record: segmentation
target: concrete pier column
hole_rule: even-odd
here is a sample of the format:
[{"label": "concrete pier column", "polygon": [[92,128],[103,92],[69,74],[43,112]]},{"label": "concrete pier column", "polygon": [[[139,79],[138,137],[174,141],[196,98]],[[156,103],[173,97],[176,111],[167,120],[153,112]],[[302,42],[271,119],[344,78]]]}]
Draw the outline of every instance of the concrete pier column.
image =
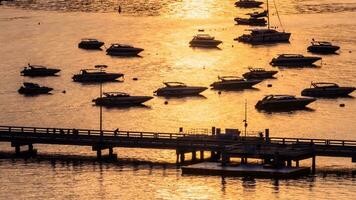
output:
[{"label": "concrete pier column", "polygon": [[176,164],[180,163],[179,162],[179,155],[180,155],[177,151],[176,154]]},{"label": "concrete pier column", "polygon": [[33,148],[33,144],[29,144],[28,147],[29,154],[30,153],[31,153],[35,150]]},{"label": "concrete pier column", "polygon": [[316,170],[316,158],[314,155],[312,158],[312,174],[315,174]]},{"label": "concrete pier column", "polygon": [[113,157],[113,148],[111,146],[109,149],[109,157]]},{"label": "concrete pier column", "polygon": [[197,160],[196,157],[196,151],[193,151],[192,154],[192,161],[196,161]]},{"label": "concrete pier column", "polygon": [[204,158],[204,151],[200,151],[200,160],[202,160],[203,162]]},{"label": "concrete pier column", "polygon": [[100,159],[102,158],[102,153],[101,149],[97,149],[96,152],[97,154],[97,158]]},{"label": "concrete pier column", "polygon": [[269,136],[269,129],[265,129],[265,141],[269,142],[270,141]]},{"label": "concrete pier column", "polygon": [[299,160],[294,161],[296,162],[296,167],[299,167]]},{"label": "concrete pier column", "polygon": [[290,160],[287,161],[287,166],[290,167],[292,166],[292,161]]},{"label": "concrete pier column", "polygon": [[15,151],[16,155],[19,155],[21,150],[20,149],[20,145],[16,145],[15,147]]},{"label": "concrete pier column", "polygon": [[221,161],[222,166],[226,166],[229,161],[230,163],[230,157],[225,154],[222,154]]},{"label": "concrete pier column", "polygon": [[185,154],[184,153],[180,153],[180,162],[183,163],[185,162]]}]

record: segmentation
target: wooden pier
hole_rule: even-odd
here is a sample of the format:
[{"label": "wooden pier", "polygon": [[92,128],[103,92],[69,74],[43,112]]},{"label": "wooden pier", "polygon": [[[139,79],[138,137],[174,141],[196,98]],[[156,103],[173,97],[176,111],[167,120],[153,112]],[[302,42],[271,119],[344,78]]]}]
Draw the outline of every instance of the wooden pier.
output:
[{"label": "wooden pier", "polygon": [[[105,157],[111,159],[116,159],[116,154],[114,154],[114,148],[122,147],[131,148],[164,149],[175,150],[177,155],[177,163],[181,163],[185,162],[185,154],[190,153],[193,161],[200,159],[204,160],[204,152],[211,152],[210,160],[220,161],[223,165],[229,162],[230,158],[236,157],[241,158],[241,163],[247,163],[247,158],[257,158],[274,165],[285,163],[285,166],[292,166],[292,161],[295,161],[295,166],[299,167],[299,161],[305,159],[312,158],[312,171],[315,171],[316,160],[316,156],[343,157],[351,158],[354,163],[356,160],[356,141],[350,140],[319,139],[270,137],[268,128],[264,134],[246,137],[234,134],[223,134],[220,129],[212,128],[212,134],[196,134],[145,132],[115,130],[104,130],[104,131],[85,129],[51,128],[35,127],[5,126],[0,126],[0,141],[5,142],[10,142],[17,155],[26,154],[30,156],[35,156],[38,151],[34,148],[34,144],[62,145],[89,146],[96,152],[98,159]],[[104,156],[102,151],[108,149],[108,155]],[[28,146],[25,151],[20,148]]]}]

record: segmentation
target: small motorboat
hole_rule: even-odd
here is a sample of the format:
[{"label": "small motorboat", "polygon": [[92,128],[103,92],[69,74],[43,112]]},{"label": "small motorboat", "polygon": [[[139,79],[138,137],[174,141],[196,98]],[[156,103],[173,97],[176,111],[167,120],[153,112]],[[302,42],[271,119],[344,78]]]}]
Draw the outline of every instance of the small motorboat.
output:
[{"label": "small motorboat", "polygon": [[158,96],[184,96],[199,95],[199,94],[207,89],[207,87],[193,86],[187,86],[186,84],[179,82],[164,82],[165,87],[160,88],[153,92]]},{"label": "small motorboat", "polygon": [[340,47],[335,45],[333,45],[329,42],[323,41],[312,41],[311,44],[312,45],[307,48],[307,50],[310,52],[324,54],[334,54],[338,49],[339,51]]},{"label": "small motorboat", "polygon": [[315,62],[322,59],[321,57],[307,56],[306,56],[299,54],[282,54],[272,59],[273,60],[269,63],[273,66],[309,66],[313,64]]},{"label": "small motorboat", "polygon": [[279,72],[278,71],[272,70],[266,70],[263,68],[255,68],[249,67],[249,72],[244,73],[242,76],[247,79],[260,79],[273,78],[273,74],[274,75]]},{"label": "small motorboat", "polygon": [[112,44],[107,50],[106,49],[107,55],[116,56],[138,56],[138,54],[144,50],[143,48],[139,48],[131,46],[131,45],[122,44],[114,43],[116,44]]},{"label": "small motorboat", "polygon": [[223,77],[218,77],[219,81],[217,81],[211,84],[210,86],[214,89],[238,89],[253,88],[251,87],[261,82],[261,80],[253,79],[248,80],[237,76],[221,76]]},{"label": "small motorboat", "polygon": [[247,8],[251,8],[258,7],[263,4],[263,2],[252,0],[240,0],[236,2],[235,1],[235,5],[236,7]]},{"label": "small motorboat", "polygon": [[309,98],[297,97],[289,95],[267,95],[267,96],[257,102],[256,106],[255,104],[256,109],[263,110],[280,110],[278,109],[285,110],[292,110],[305,108],[306,106],[307,105],[317,100],[314,98]]},{"label": "small motorboat", "polygon": [[99,97],[95,99],[92,100],[96,105],[110,107],[130,106],[133,105],[140,105],[145,102],[152,99],[154,97],[148,96],[130,96],[129,94],[121,92],[107,92],[102,94],[104,95],[103,97]]},{"label": "small motorboat", "polygon": [[79,42],[78,47],[78,48],[87,49],[100,49],[104,44],[105,43],[96,39],[90,38],[84,38]]},{"label": "small motorboat", "polygon": [[252,17],[248,18],[241,18],[237,17],[234,19],[238,25],[242,25],[259,26],[265,26],[267,22],[264,18],[256,18]]},{"label": "small motorboat", "polygon": [[47,94],[54,89],[52,88],[43,86],[39,86],[39,85],[35,83],[25,82],[23,84],[18,91],[21,94],[28,95],[32,95]]},{"label": "small motorboat", "polygon": [[263,12],[258,12],[248,13],[245,15],[249,15],[249,16],[254,18],[267,17],[268,13],[268,10],[264,10]]},{"label": "small motorboat", "polygon": [[119,78],[124,76],[124,74],[120,73],[109,73],[102,69],[108,67],[105,65],[97,65],[96,64],[95,69],[82,69],[79,74],[76,74],[72,77],[73,81],[78,82],[103,82],[114,81]]},{"label": "small motorboat", "polygon": [[341,87],[335,83],[319,82],[313,83],[312,81],[310,88],[304,89],[301,93],[302,96],[319,97],[334,97],[347,96],[351,93],[356,89],[355,87]]},{"label": "small motorboat", "polygon": [[60,69],[50,68],[45,67],[40,65],[32,65],[29,63],[27,67],[23,67],[25,68],[21,71],[21,75],[26,76],[53,76],[57,73],[61,71]]},{"label": "small motorboat", "polygon": [[200,47],[211,48],[215,48],[220,44],[223,42],[219,40],[217,40],[213,37],[207,34],[197,34],[197,35],[193,37],[193,38],[189,43],[191,47]]}]

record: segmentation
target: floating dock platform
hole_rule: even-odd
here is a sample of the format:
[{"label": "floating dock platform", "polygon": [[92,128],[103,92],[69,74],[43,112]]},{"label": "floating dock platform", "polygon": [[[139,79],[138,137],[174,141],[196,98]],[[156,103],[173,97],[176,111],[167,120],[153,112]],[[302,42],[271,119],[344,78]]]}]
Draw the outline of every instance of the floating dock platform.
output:
[{"label": "floating dock platform", "polygon": [[228,165],[224,166],[219,162],[205,162],[182,167],[182,174],[203,175],[207,175],[230,176],[244,176],[262,178],[294,178],[310,174],[310,167],[287,167],[289,166],[278,168],[267,168],[260,164],[250,164],[232,165]]}]

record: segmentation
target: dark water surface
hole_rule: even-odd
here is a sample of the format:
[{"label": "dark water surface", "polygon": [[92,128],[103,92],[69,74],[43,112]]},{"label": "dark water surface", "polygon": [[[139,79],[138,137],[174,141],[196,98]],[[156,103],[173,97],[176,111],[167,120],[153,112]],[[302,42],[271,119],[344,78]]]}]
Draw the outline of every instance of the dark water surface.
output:
[{"label": "dark water surface", "polygon": [[[122,91],[139,95],[149,95],[166,81],[181,81],[191,85],[207,86],[216,80],[218,75],[239,75],[245,72],[250,65],[274,69],[268,64],[275,55],[282,53],[300,53],[308,55],[306,48],[312,38],[331,41],[341,46],[340,54],[324,56],[316,68],[273,68],[280,70],[275,79],[268,80],[256,85],[256,89],[221,93],[211,90],[204,91],[201,97],[168,99],[157,97],[147,102],[145,107],[104,109],[104,129],[113,129],[177,132],[178,127],[208,129],[212,126],[224,128],[243,128],[244,102],[248,102],[249,130],[262,130],[269,127],[273,136],[327,138],[356,140],[355,132],[356,104],[355,98],[321,99],[311,104],[308,110],[274,113],[258,112],[254,107],[255,103],[266,94],[290,94],[297,95],[313,81],[337,82],[341,85],[356,86],[355,54],[356,50],[356,0],[328,0],[313,1],[305,0],[277,0],[284,28],[292,33],[291,42],[286,44],[253,47],[232,40],[248,28],[234,25],[233,18],[252,10],[241,10],[233,6],[234,1],[214,0],[189,0],[87,1],[74,0],[66,1],[39,0],[6,2],[0,8],[0,65],[1,69],[0,90],[0,122],[4,125],[15,125],[90,128],[98,128],[99,108],[92,105],[91,100],[99,95],[99,86],[94,84],[79,84],[71,81],[71,76],[83,68],[89,68],[96,64],[106,64],[110,66],[109,71],[118,71],[125,74],[124,82],[104,84],[104,91]],[[54,164],[47,161],[0,160],[0,199],[86,199],[91,198],[124,199],[334,199],[352,199],[356,186],[352,172],[355,166],[349,159],[318,158],[319,173],[314,177],[285,181],[233,178],[182,176],[180,170],[168,165],[130,165],[60,162]],[[128,43],[145,49],[138,58],[116,58],[105,55],[105,51],[85,51],[77,48],[78,41],[84,37],[93,37],[106,41],[106,46],[114,42]],[[130,149],[115,149],[121,158],[133,158],[138,160],[171,163],[175,162],[175,152],[167,151]],[[60,76],[45,78],[29,78],[19,76],[19,72],[28,62],[62,68]],[[225,42],[218,49],[189,49],[188,42],[199,28]],[[35,97],[23,97],[16,92],[23,81],[32,81],[55,88],[54,94]],[[58,147],[35,145],[39,152],[94,156],[90,148]],[[3,143],[0,150],[10,150],[9,144]],[[272,24],[279,25],[274,14],[272,14]],[[119,5],[123,8],[120,15],[116,12]],[[346,107],[338,107],[343,102]],[[333,173],[337,169],[343,173]],[[139,81],[132,81],[135,76]],[[304,165],[311,165],[308,160]]]}]

